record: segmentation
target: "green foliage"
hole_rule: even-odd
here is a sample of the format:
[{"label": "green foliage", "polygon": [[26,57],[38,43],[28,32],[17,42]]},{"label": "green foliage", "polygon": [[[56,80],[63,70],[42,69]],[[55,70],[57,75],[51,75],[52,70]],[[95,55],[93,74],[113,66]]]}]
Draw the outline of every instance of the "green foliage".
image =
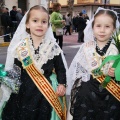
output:
[{"label": "green foliage", "polygon": [[92,70],[92,75],[93,73],[94,77],[97,77],[103,75],[103,73],[99,68],[95,68],[97,69]]},{"label": "green foliage", "polygon": [[117,48],[120,54],[120,27],[119,29],[113,36],[114,42],[115,40],[115,45]]}]

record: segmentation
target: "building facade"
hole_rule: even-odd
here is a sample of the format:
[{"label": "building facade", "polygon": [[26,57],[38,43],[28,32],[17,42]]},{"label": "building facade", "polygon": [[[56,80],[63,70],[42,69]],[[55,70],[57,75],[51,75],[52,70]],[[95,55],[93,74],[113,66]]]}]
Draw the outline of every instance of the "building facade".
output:
[{"label": "building facade", "polygon": [[17,6],[17,7],[22,9],[23,11],[26,10],[27,10],[31,7],[35,5],[36,5],[40,4],[40,0],[8,0],[10,1],[6,0],[5,1],[5,6],[9,8],[10,11],[12,8],[12,6]]},{"label": "building facade", "polygon": [[[91,18],[96,10],[99,6],[106,8],[112,9],[117,11],[120,16],[120,0],[74,0],[73,15],[75,15],[82,11],[83,10],[85,10],[89,17]],[[9,0],[4,0],[5,2],[5,6],[9,8],[10,11],[14,5],[18,7],[19,8],[21,8],[24,12],[24,10],[28,10],[31,7],[35,5],[41,4],[40,3],[41,0],[11,0],[7,1]],[[68,0],[47,0],[48,2],[48,6],[50,9],[51,12],[52,10],[52,3],[57,2],[59,2],[62,6],[61,13],[65,15],[69,12],[67,12],[68,10]]]},{"label": "building facade", "polygon": [[[119,20],[120,18],[120,0],[74,0],[73,15],[73,16],[79,13],[83,10],[86,10],[84,11],[88,14],[89,18],[91,18],[98,7],[108,8],[114,10],[118,12]],[[57,2],[59,2],[62,6],[62,11],[61,9],[62,14],[66,15],[68,12],[67,13],[68,9],[68,4],[67,6],[68,1],[67,3],[68,0],[57,0]],[[54,0],[51,0],[50,5],[50,9],[52,9],[52,2],[54,2]]]}]

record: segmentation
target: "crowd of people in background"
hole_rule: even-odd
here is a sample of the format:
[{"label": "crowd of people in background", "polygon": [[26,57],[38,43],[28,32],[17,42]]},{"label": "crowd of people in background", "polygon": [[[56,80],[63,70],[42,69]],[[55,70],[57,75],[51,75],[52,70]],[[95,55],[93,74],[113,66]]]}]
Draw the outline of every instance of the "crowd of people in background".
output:
[{"label": "crowd of people in background", "polygon": [[69,12],[67,15],[63,15],[60,13],[61,7],[62,6],[58,3],[55,3],[53,6],[53,11],[51,15],[50,16],[50,21],[51,23],[54,36],[56,38],[56,42],[58,43],[62,50],[63,42],[63,35],[67,35],[69,34],[70,36],[73,31],[76,32],[78,32],[78,42],[84,42],[83,37],[84,39],[84,34],[83,32],[86,26],[86,23],[88,19],[89,21],[89,17],[85,14],[84,15],[81,11],[75,18],[75,15],[72,19],[72,16]]},{"label": "crowd of people in background", "polygon": [[10,41],[13,36],[13,35],[17,28],[19,24],[22,19],[24,14],[22,13],[22,9],[20,8],[15,7],[17,6],[13,6],[11,11],[9,13],[9,9],[5,7],[2,8],[1,23],[3,27],[4,41],[5,42],[10,42]]},{"label": "crowd of people in background", "polygon": [[63,15],[63,19],[64,19],[66,23],[65,22],[64,33],[66,36],[68,32],[70,36],[72,32],[74,32],[78,33],[78,42],[81,43],[79,42],[84,42],[83,38],[84,40],[84,33],[83,32],[87,24],[87,21],[89,21],[89,19],[88,15],[81,12],[75,16],[72,17],[71,14],[68,13],[67,16]]},{"label": "crowd of people in background", "polygon": [[[21,8],[17,8],[16,6],[13,6],[11,11],[9,13],[9,9],[5,7],[2,8],[2,10],[1,23],[3,27],[3,31],[5,36],[4,37],[4,42],[10,42],[10,41],[13,36],[13,35],[17,28],[25,13]],[[62,18],[60,19],[64,21],[63,22],[64,24],[62,26],[63,30],[63,34],[67,36],[68,34],[71,35],[73,31],[75,34],[75,32],[78,33],[78,40],[76,41],[80,42],[84,42],[83,40],[84,36],[83,32],[86,26],[87,19],[88,21],[89,19],[89,18],[87,14],[83,14],[81,11],[80,13],[72,17],[73,16],[69,13],[66,15],[62,15],[61,13]],[[53,30],[54,36],[57,40],[59,43],[61,48],[62,48],[63,36],[56,36],[54,28],[54,20],[52,20],[51,23],[53,26]],[[55,12],[54,9],[53,12]],[[59,11],[58,12],[59,14]]]}]

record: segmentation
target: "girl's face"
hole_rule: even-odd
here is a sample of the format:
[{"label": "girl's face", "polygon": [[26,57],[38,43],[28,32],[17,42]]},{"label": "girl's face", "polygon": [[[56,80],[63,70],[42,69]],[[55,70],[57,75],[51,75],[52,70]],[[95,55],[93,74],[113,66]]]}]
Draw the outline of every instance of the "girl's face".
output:
[{"label": "girl's face", "polygon": [[27,28],[31,30],[30,31],[31,36],[43,38],[48,28],[48,14],[42,10],[32,10],[30,13],[30,17],[28,23],[26,25]]},{"label": "girl's face", "polygon": [[98,16],[95,18],[93,29],[94,35],[96,37],[97,41],[101,42],[105,42],[109,41],[109,39],[114,31],[115,30],[113,24],[114,20],[113,22],[113,19],[108,15],[103,14]]}]

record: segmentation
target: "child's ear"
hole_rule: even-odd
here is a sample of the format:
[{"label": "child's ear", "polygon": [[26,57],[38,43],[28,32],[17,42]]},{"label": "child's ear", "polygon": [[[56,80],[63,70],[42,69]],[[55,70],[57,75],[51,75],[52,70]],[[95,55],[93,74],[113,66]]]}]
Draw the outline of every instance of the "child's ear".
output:
[{"label": "child's ear", "polygon": [[26,28],[30,29],[28,28],[30,28],[28,23],[27,25],[26,23]]}]

